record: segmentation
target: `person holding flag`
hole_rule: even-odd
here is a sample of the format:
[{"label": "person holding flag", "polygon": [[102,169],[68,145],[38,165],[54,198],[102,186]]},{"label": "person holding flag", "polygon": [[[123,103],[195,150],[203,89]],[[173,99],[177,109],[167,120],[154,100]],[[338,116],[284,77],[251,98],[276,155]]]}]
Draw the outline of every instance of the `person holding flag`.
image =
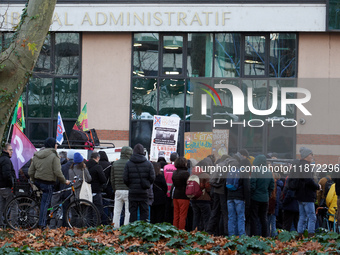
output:
[{"label": "person holding flag", "polygon": [[62,144],[64,139],[63,134],[65,131],[64,125],[62,120],[60,112],[58,112],[58,118],[57,129],[56,140],[59,145],[61,145]]}]

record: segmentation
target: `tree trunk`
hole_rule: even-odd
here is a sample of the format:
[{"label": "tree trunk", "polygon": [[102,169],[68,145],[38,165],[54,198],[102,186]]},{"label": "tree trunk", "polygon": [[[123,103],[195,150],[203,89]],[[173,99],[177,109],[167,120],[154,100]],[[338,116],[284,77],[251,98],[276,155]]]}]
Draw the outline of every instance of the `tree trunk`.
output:
[{"label": "tree trunk", "polygon": [[3,137],[6,125],[9,121],[12,112],[26,85],[34,67],[45,39],[50,27],[56,3],[56,0],[29,0],[27,5],[22,14],[20,22],[14,34],[12,42],[6,51],[2,52],[0,56],[0,138]]}]

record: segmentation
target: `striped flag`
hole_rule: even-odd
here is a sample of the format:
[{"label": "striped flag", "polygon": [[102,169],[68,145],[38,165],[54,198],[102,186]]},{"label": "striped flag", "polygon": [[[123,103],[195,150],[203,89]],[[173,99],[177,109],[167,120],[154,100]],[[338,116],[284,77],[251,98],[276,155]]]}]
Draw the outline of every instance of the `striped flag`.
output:
[{"label": "striped flag", "polygon": [[89,130],[88,127],[87,110],[87,103],[86,103],[83,108],[74,126],[73,127],[74,130],[88,131]]},{"label": "striped flag", "polygon": [[21,95],[17,103],[14,113],[13,118],[11,124],[13,125],[17,123],[20,130],[21,130],[22,132],[25,127],[24,110],[22,98],[22,96]]}]

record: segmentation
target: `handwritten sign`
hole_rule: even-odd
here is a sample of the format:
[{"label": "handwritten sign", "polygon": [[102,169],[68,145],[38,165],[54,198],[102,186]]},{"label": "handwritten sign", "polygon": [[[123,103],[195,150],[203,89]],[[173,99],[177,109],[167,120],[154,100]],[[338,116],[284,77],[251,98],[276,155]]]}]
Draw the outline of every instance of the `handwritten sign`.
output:
[{"label": "handwritten sign", "polygon": [[212,142],[213,136],[212,132],[186,132],[185,135],[185,146],[184,150],[185,150],[184,156],[188,159],[193,158],[199,161],[203,159],[209,155],[212,154]]}]

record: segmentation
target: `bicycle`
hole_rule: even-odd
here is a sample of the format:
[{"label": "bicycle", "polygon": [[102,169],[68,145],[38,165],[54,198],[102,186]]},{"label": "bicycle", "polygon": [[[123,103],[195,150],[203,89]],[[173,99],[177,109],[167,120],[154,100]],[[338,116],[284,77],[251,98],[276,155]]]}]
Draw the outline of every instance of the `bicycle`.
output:
[{"label": "bicycle", "polygon": [[110,197],[104,197],[107,195],[104,193],[102,193],[103,199],[103,224],[108,225],[112,224],[113,220],[114,206],[114,199],[108,198]]},{"label": "bicycle", "polygon": [[[328,210],[330,208],[326,207],[318,207],[316,210],[316,215],[320,215],[319,211],[321,210],[325,210],[326,212],[326,213],[322,219],[322,227],[323,227],[329,231],[334,231],[332,232],[340,233],[340,231],[338,223],[336,219],[337,215],[337,208],[335,207],[334,206],[335,212],[334,214],[329,213]],[[333,222],[329,220],[329,217],[332,216],[334,220]]]},{"label": "bicycle", "polygon": [[[67,201],[71,201],[66,210],[66,215],[62,216],[66,218],[66,222],[70,228],[75,227],[79,228],[86,227],[94,227],[100,224],[100,216],[97,208],[92,202],[82,199],[76,198],[75,193],[74,183],[70,183],[71,187],[52,193],[57,194],[68,191],[72,191],[62,202],[52,206],[53,207],[48,208],[48,221],[50,221],[58,211],[62,211],[62,206]],[[15,230],[29,230],[35,228],[39,221],[40,203],[40,199],[35,196],[34,186],[31,184],[33,191],[33,198],[29,196],[19,196],[12,199],[7,205],[5,211],[5,220],[8,226]]]}]

